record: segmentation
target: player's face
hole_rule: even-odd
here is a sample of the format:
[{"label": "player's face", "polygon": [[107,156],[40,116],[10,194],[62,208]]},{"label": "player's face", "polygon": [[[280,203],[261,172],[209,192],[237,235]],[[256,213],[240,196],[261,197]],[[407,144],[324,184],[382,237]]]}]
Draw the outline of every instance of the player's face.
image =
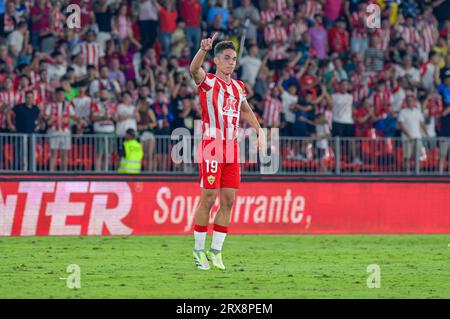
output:
[{"label": "player's face", "polygon": [[214,58],[218,70],[227,75],[231,75],[233,72],[236,65],[237,56],[235,51],[231,49],[225,49],[219,56]]}]

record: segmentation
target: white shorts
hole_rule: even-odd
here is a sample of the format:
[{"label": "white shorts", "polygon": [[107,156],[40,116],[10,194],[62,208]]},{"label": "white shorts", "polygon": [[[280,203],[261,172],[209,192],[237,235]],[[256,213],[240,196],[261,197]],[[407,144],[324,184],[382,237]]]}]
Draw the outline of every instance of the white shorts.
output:
[{"label": "white shorts", "polygon": [[153,133],[151,132],[146,131],[142,133],[140,137],[140,141],[154,140],[155,140],[155,137]]},{"label": "white shorts", "polygon": [[49,139],[50,149],[53,150],[70,150],[71,148],[71,134],[66,132],[50,132],[49,135]]}]

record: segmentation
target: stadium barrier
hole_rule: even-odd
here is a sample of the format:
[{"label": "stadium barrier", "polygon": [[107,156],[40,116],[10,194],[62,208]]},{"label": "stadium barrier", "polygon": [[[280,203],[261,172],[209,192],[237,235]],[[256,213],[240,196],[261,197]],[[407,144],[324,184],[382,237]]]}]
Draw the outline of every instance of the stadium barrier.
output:
[{"label": "stadium barrier", "polygon": [[[263,163],[255,159],[249,148],[251,144],[248,138],[240,139],[241,171],[243,175],[275,174],[280,175],[410,175],[449,175],[450,138],[426,138],[406,141],[399,138],[375,137],[312,139],[307,138],[281,137],[274,143],[269,140],[267,153],[279,159],[276,167],[272,170],[266,170],[273,162]],[[65,172],[94,173],[104,172],[116,174],[120,159],[117,151],[124,138],[113,135],[95,134],[72,135],[26,134],[0,134],[0,172],[33,173]],[[156,136],[142,142],[145,152],[142,174],[181,174],[190,175],[199,173],[195,158],[199,137],[188,137],[181,140],[165,136]],[[181,143],[189,150],[189,156],[178,161],[172,160],[172,155]],[[61,151],[53,152],[52,149],[68,149],[67,156]]]},{"label": "stadium barrier", "polygon": [[[230,234],[414,234],[450,234],[450,177],[417,178],[395,177],[289,177],[283,176],[266,178],[260,177],[245,177],[235,201],[231,216]],[[146,176],[88,175],[35,175],[0,175],[0,236],[101,235],[146,235],[169,234],[192,234],[195,212],[200,200],[200,188],[195,178],[181,175],[173,176]],[[211,210],[211,223],[219,207],[218,198]]]}]

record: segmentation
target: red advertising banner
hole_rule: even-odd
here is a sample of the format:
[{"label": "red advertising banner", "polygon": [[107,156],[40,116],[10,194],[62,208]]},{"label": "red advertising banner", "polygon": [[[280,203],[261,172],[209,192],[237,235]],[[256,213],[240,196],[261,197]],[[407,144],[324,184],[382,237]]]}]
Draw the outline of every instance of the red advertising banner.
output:
[{"label": "red advertising banner", "polygon": [[[426,233],[450,233],[450,185],[445,183],[373,182],[318,182],[244,182],[237,194],[231,217],[230,233],[239,234],[325,234]],[[143,181],[139,182],[98,180],[44,181],[0,181],[0,236],[95,235],[145,235],[168,234],[192,234],[195,210],[200,200],[200,190],[196,182],[177,182]],[[211,214],[211,222],[219,206],[217,198]]]}]

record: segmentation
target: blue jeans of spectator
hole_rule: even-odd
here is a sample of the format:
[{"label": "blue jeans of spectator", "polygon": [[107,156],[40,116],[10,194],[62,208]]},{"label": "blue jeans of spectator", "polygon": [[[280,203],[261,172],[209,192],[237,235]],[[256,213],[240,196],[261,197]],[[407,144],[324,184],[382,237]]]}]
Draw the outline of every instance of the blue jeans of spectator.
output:
[{"label": "blue jeans of spectator", "polygon": [[31,42],[33,49],[38,50],[40,50],[40,41],[41,43],[40,35],[38,33],[32,32],[31,33]]},{"label": "blue jeans of spectator", "polygon": [[360,52],[364,57],[364,54],[369,45],[368,38],[364,38],[352,37],[351,40],[351,49],[352,53]]},{"label": "blue jeans of spectator", "polygon": [[201,34],[201,29],[198,27],[185,27],[185,32],[188,44],[190,46],[191,50],[191,56],[194,57],[196,53],[200,46]]},{"label": "blue jeans of spectator", "polygon": [[171,48],[171,39],[172,33],[166,32],[161,32],[160,37],[161,42],[162,44],[164,55],[168,57],[170,56]]}]

